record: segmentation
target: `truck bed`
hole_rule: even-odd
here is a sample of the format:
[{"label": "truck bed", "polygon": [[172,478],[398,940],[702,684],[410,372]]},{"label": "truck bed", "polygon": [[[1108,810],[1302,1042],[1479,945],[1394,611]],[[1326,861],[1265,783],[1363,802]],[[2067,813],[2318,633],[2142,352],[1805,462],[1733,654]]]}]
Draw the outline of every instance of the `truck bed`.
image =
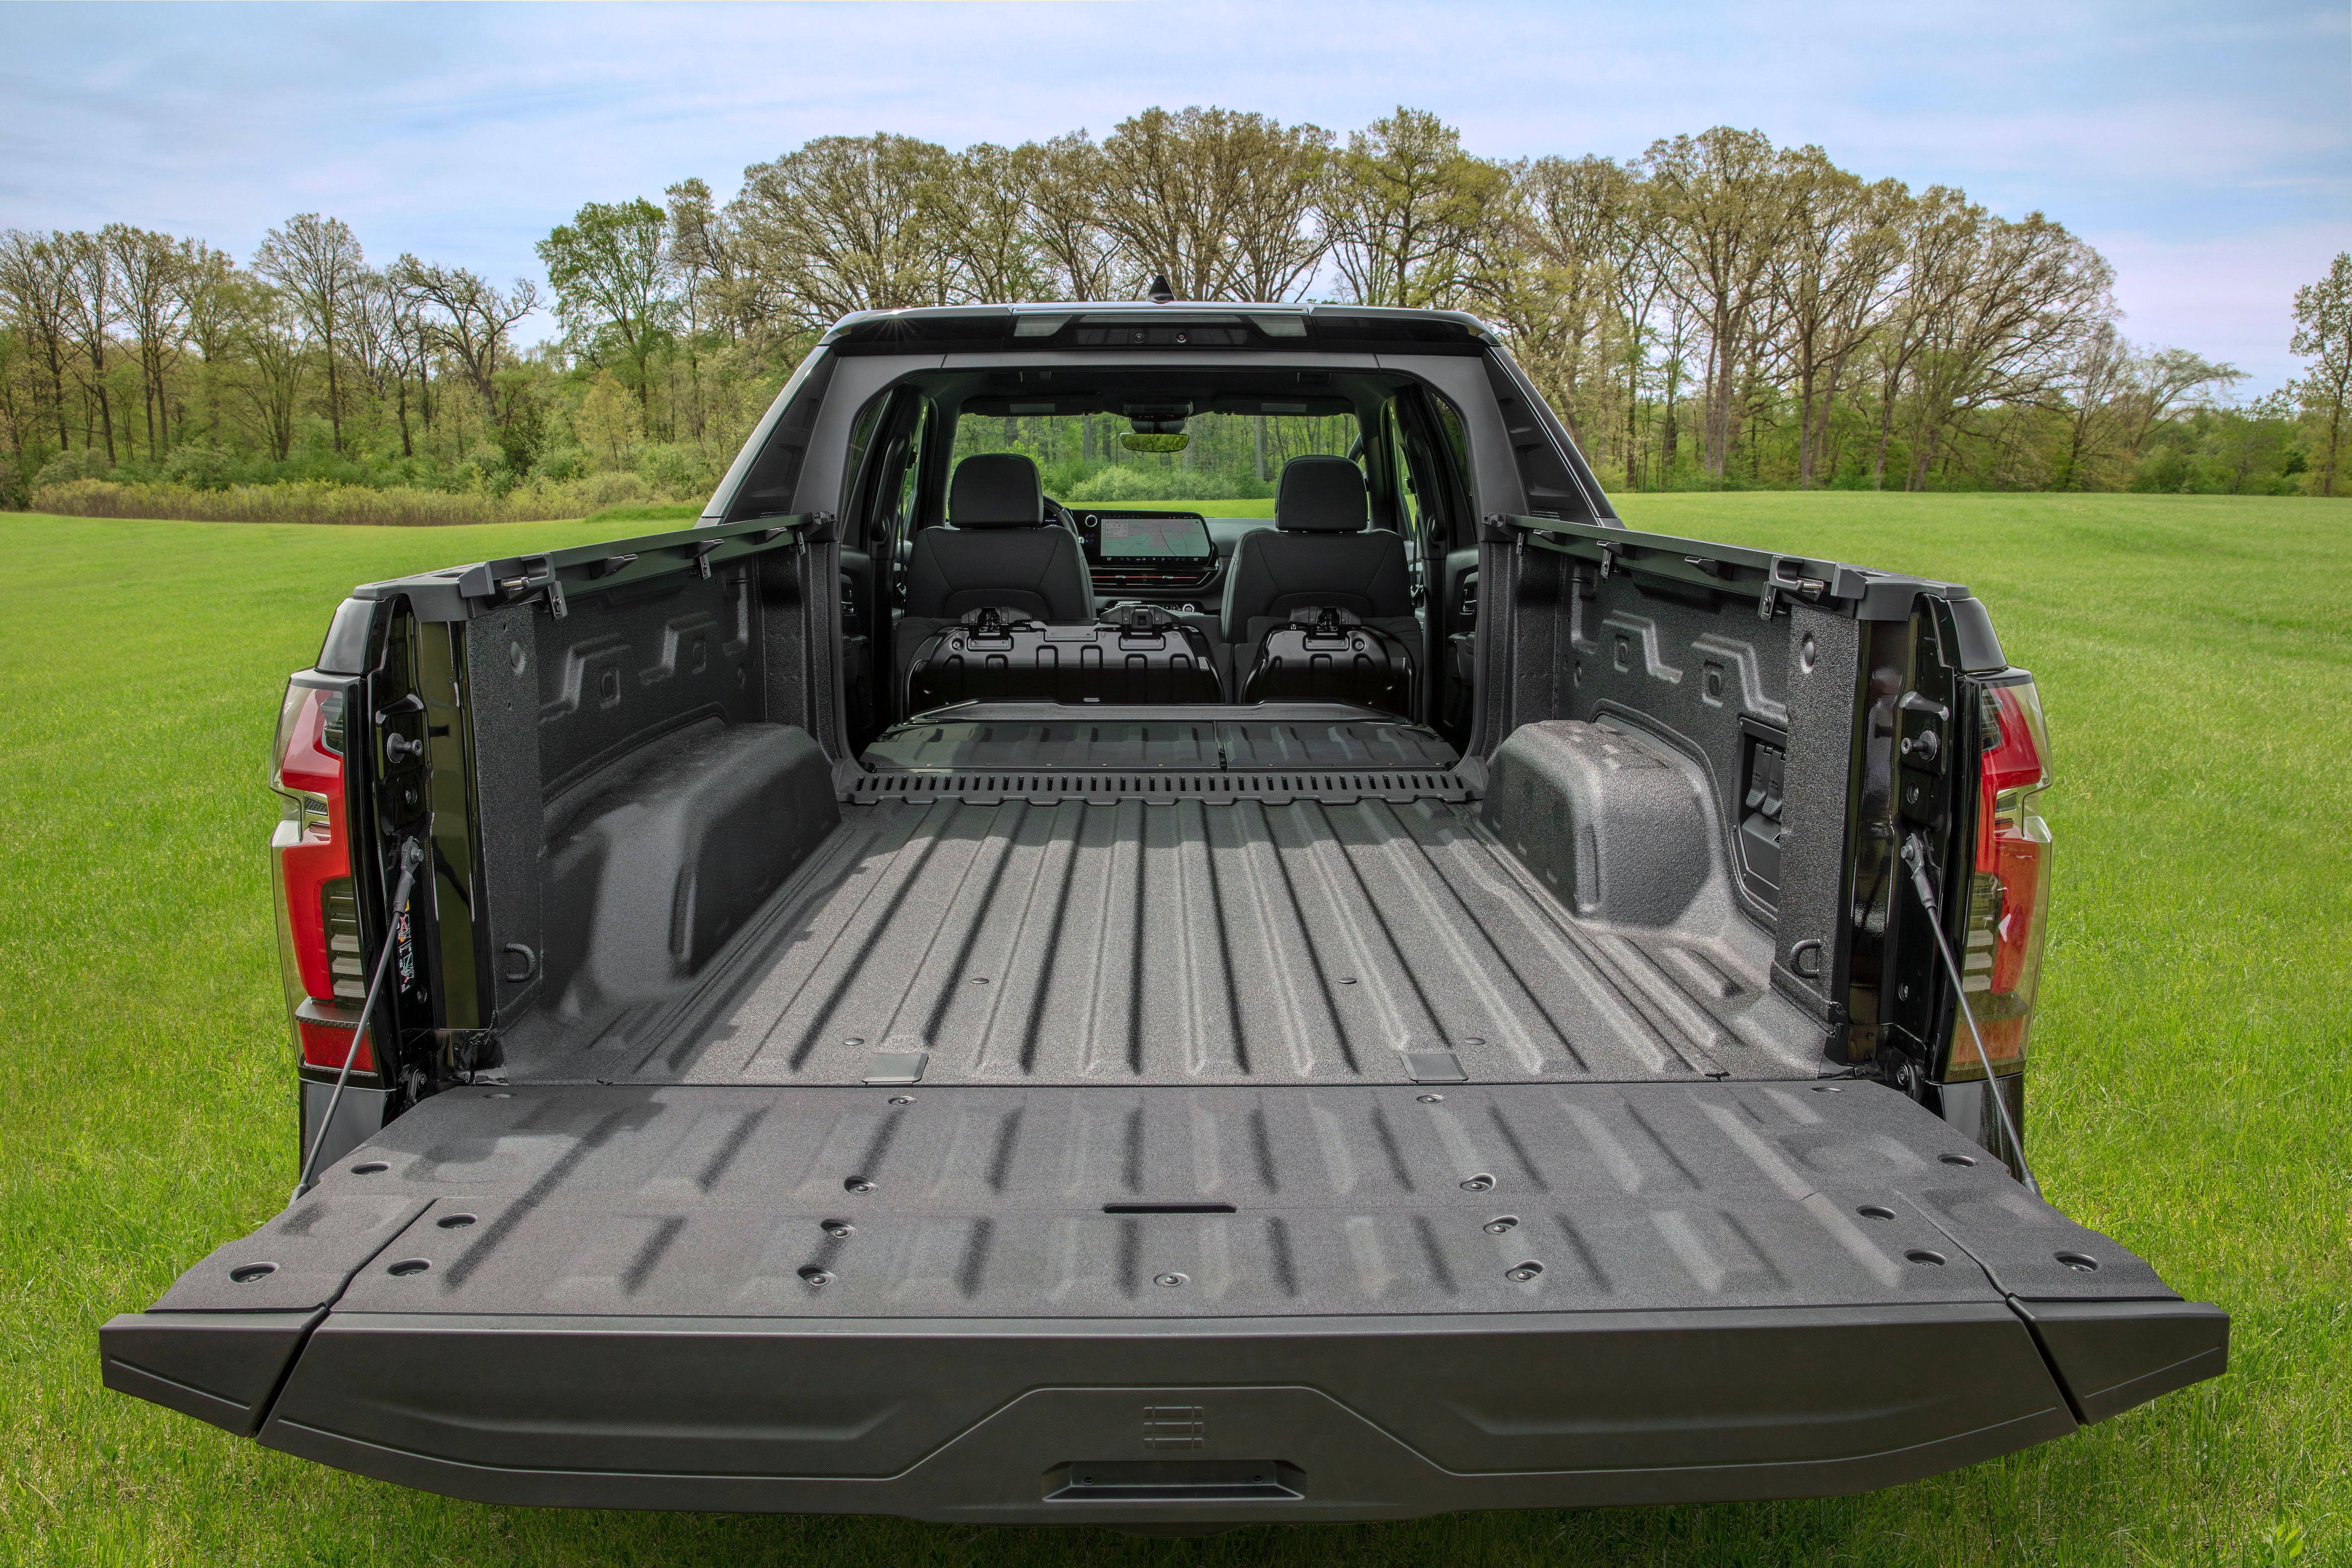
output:
[{"label": "truck bed", "polygon": [[[2229,1320],[2044,1203],[2024,1169],[2021,1072],[1971,1078],[1948,1047],[1963,965],[1934,966],[1948,935],[2014,1044],[2031,1018],[2048,869],[2037,818],[2012,805],[2047,781],[2032,689],[1965,588],[1805,557],[1632,532],[1492,337],[1467,317],[1317,309],[1282,342],[1240,314],[1222,340],[1016,328],[1001,309],[846,321],[803,364],[715,495],[702,527],[481,563],[357,589],[289,688],[272,845],[290,1021],[305,1059],[301,1189],[288,1207],[100,1331],[107,1384],[349,1471],[496,1503],[887,1514],[1161,1532],[1453,1510],[1779,1498],[1859,1491],[2049,1440],[2219,1373]],[[1063,702],[959,703],[914,715],[891,606],[936,596],[956,425],[1058,364],[1049,408],[1354,408],[1368,439],[1364,519],[1409,524],[1425,567],[1320,500],[1243,552],[1222,601],[1415,598],[1425,651],[1404,690],[1367,642],[1318,647],[1314,687],[1388,705],[1097,701],[1119,688],[1077,596],[1031,592],[1043,533],[954,594],[1071,600]]]},{"label": "truck bed", "polygon": [[580,1030],[552,1017],[514,1031],[507,1049],[514,1080],[691,1084],[1079,1083],[1175,1084],[1616,1081],[1807,1077],[1825,1070],[1822,1029],[1770,989],[1769,938],[1712,905],[1669,927],[1634,928],[1578,917],[1498,840],[1442,742],[1405,725],[1125,722],[915,726],[877,748],[878,766],[846,790],[840,825],[689,991]]}]

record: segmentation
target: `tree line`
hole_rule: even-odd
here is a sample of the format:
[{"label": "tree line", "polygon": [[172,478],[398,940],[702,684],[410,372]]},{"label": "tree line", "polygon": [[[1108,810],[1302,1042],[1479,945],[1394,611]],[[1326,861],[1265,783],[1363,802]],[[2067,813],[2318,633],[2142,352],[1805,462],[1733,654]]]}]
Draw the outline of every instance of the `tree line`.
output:
[{"label": "tree line", "polygon": [[[1498,328],[1611,484],[1629,489],[1736,486],[2336,490],[2345,435],[2346,262],[2299,297],[2295,349],[2313,374],[2246,406],[2221,397],[2243,374],[2186,348],[2136,345],[2122,335],[2112,268],[2090,245],[2042,213],[2003,217],[1951,187],[1864,180],[1823,153],[1727,127],[1658,141],[1639,157],[1479,158],[1435,115],[1405,108],[1345,135],[1227,109],[1152,109],[1106,133],[954,150],[899,134],[823,137],[747,170],[731,198],[689,176],[652,199],[587,203],[536,246],[546,277],[501,286],[463,267],[406,256],[373,266],[345,223],[310,213],[270,231],[246,265],[202,242],[113,224],[95,233],[0,234],[0,423],[16,500],[56,481],[125,474],[200,486],[287,478],[490,489],[630,474],[643,489],[687,497],[712,483],[771,394],[818,332],[849,311],[978,301],[1131,300],[1158,274],[1187,300],[1320,300],[1470,310]],[[527,349],[516,332],[545,303],[562,335]]]}]

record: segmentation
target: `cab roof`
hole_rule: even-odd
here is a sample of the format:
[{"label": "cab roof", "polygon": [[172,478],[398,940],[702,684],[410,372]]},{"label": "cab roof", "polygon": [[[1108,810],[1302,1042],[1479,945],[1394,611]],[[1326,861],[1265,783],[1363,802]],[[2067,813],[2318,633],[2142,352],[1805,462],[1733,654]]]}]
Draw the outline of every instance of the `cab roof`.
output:
[{"label": "cab roof", "polygon": [[1491,327],[1468,312],[1331,304],[1182,302],[1082,302],[930,307],[854,313],[839,321],[823,338],[824,344],[843,353],[1055,351],[1097,349],[1247,349],[1476,353],[1499,341]]}]

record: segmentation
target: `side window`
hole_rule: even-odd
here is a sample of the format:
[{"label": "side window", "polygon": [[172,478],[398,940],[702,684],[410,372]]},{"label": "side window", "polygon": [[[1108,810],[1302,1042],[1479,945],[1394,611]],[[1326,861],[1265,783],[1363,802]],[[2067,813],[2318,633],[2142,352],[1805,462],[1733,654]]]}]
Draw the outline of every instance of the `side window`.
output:
[{"label": "side window", "polygon": [[1427,405],[1433,409],[1444,442],[1450,450],[1454,474],[1467,476],[1471,471],[1465,433],[1457,412],[1444,397],[1433,395],[1426,399]]},{"label": "side window", "polygon": [[881,427],[893,400],[888,392],[877,395],[860,411],[854,421],[844,470],[845,496],[839,510],[843,517],[855,522],[858,518],[856,495],[866,475],[866,467],[873,442]]},{"label": "side window", "polygon": [[728,508],[730,521],[782,513],[793,504],[794,493],[824,398],[838,363],[835,355],[820,349],[812,353],[788,384],[786,405]]},{"label": "side window", "polygon": [[1426,601],[1426,561],[1430,547],[1432,508],[1442,495],[1441,481],[1413,430],[1400,397],[1391,397],[1383,407],[1379,424],[1382,461],[1391,488],[1391,509],[1396,529],[1404,539],[1416,609]]},{"label": "side window", "polygon": [[921,459],[933,415],[930,402],[904,389],[891,400],[872,437],[881,442],[872,460],[873,472],[865,490],[866,512],[863,534],[877,557],[887,558],[909,542],[920,487]]},{"label": "side window", "polygon": [[1416,542],[1426,536],[1427,497],[1433,494],[1424,463],[1417,466],[1397,399],[1392,399],[1382,408],[1381,427],[1389,470],[1396,491],[1393,501],[1399,531]]},{"label": "side window", "polygon": [[890,519],[894,537],[910,540],[919,500],[924,461],[935,423],[935,405],[926,397],[906,441],[902,468],[891,506]]}]

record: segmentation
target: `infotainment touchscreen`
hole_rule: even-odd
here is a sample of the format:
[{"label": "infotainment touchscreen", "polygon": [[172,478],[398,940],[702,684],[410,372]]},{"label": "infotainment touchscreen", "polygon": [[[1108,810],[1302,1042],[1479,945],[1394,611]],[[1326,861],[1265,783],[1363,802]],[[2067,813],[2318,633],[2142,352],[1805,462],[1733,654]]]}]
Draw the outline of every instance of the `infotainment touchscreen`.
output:
[{"label": "infotainment touchscreen", "polygon": [[1196,516],[1100,516],[1097,550],[1102,558],[1211,559],[1215,548],[1203,521]]}]

